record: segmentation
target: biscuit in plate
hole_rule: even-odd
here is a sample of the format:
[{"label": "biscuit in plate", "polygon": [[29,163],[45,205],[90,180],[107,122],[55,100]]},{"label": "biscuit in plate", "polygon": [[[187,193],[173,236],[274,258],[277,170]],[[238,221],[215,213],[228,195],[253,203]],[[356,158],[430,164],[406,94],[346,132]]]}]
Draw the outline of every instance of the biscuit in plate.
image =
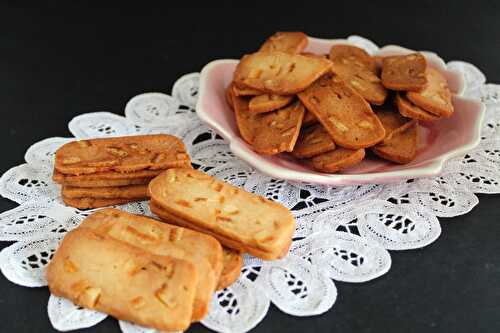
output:
[{"label": "biscuit in plate", "polygon": [[425,121],[433,121],[441,118],[440,117],[425,110],[417,106],[410,101],[404,96],[400,94],[397,94],[395,99],[399,112],[402,116],[418,120]]},{"label": "biscuit in plate", "polygon": [[418,121],[414,120],[411,120],[392,132],[390,137],[379,144],[371,148],[375,154],[382,158],[396,163],[403,164],[409,163],[416,157],[418,136]]},{"label": "biscuit in plate", "polygon": [[309,158],[335,149],[335,143],[331,137],[321,124],[316,124],[305,128],[302,128],[295,146],[292,152],[292,155],[298,158]]},{"label": "biscuit in plate", "polygon": [[298,95],[300,99],[307,109],[314,114],[333,139],[337,146],[341,146],[350,149],[356,149],[368,147],[377,143],[383,139],[385,134],[384,128],[377,117],[373,112],[369,104],[359,94],[346,84],[337,76],[324,76],[318,80],[304,91]]},{"label": "biscuit in plate", "polygon": [[264,94],[260,95],[254,97],[250,99],[249,104],[249,111],[256,113],[263,113],[273,111],[284,107],[292,102],[295,96],[278,95],[270,94]]},{"label": "biscuit in plate", "polygon": [[300,100],[279,110],[264,114],[261,119],[252,144],[254,151],[262,154],[271,155],[287,151],[289,152],[293,150],[299,134],[305,109]]},{"label": "biscuit in plate", "polygon": [[292,95],[305,89],[313,82],[331,69],[331,62],[326,59],[318,57],[308,57],[297,54],[290,54],[277,51],[272,53],[262,52],[246,55],[243,57],[237,66],[234,75],[234,80],[236,84],[240,84],[246,86],[272,94],[283,95]]},{"label": "biscuit in plate", "polygon": [[453,114],[454,110],[451,98],[451,93],[448,87],[447,80],[438,70],[429,67],[426,72],[427,84],[423,90],[416,92],[411,91],[406,94],[407,97],[411,102],[424,110],[441,117],[449,117]]},{"label": "biscuit in plate", "polygon": [[288,53],[299,53],[303,51],[306,47],[308,43],[307,35],[302,32],[276,32],[275,34],[268,38],[258,51],[263,52],[269,52],[280,51]]},{"label": "biscuit in plate", "polygon": [[174,216],[173,223],[212,235],[220,241],[222,245],[240,251],[245,252],[266,260],[271,260],[283,257],[288,251],[295,228],[295,222],[292,213],[282,205],[246,191],[219,180],[197,170],[170,169],[166,171],[154,179],[149,186],[149,191],[152,199],[150,203],[151,210],[163,219],[169,215]]},{"label": "biscuit in plate", "polygon": [[50,291],[53,295],[66,298],[80,306],[109,314],[119,319],[164,331],[186,330],[190,325],[196,285],[198,281],[197,271],[191,263],[170,257],[153,255],[134,246],[98,234],[87,228],[77,228],[67,233],[46,270],[46,275]]},{"label": "biscuit in plate", "polygon": [[427,64],[425,57],[419,53],[412,53],[407,55],[391,56],[383,58],[381,78],[382,84],[388,89],[402,91],[420,91],[427,85],[427,79],[425,73],[426,72]]},{"label": "biscuit in plate", "polygon": [[341,170],[352,166],[357,164],[361,162],[365,156],[365,150],[361,148],[356,150],[348,149],[342,147],[338,147],[333,150],[313,157],[310,161],[310,165],[316,170],[322,172],[331,173],[335,173]]},{"label": "biscuit in plate", "polygon": [[246,143],[252,144],[258,128],[259,128],[262,115],[257,113],[251,112],[248,107],[249,103],[249,98],[243,97],[233,95],[233,104],[236,122],[239,131],[241,136]]}]

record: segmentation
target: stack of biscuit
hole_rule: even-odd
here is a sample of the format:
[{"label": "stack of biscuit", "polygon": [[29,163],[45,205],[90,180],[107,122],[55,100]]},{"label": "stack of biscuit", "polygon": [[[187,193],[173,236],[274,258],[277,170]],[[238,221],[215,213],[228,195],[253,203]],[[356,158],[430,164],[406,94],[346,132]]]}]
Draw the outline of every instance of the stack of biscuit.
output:
[{"label": "stack of biscuit", "polygon": [[147,190],[148,183],[156,176],[168,168],[191,168],[191,161],[181,140],[173,136],[167,135],[144,135],[138,136],[117,137],[76,141],[68,143],[59,148],[56,153],[53,177],[54,181],[62,185],[62,199],[67,205],[82,209],[95,208],[126,203],[132,201],[144,200],[148,197]]},{"label": "stack of biscuit", "polygon": [[[47,268],[47,279],[51,293],[72,300],[75,304],[111,314],[117,318],[164,331],[186,330],[191,323],[201,320],[208,312],[211,299],[214,291],[231,283],[239,276],[242,263],[241,255],[231,250],[223,250],[219,242],[211,236],[195,231],[163,223],[147,217],[135,215],[115,209],[107,208],[92,214],[84,220],[78,228],[68,233]],[[99,253],[99,256],[89,256],[88,253]]]},{"label": "stack of biscuit", "polygon": [[[226,100],[234,112],[237,125],[241,136],[257,153],[271,155],[288,152],[316,170],[321,172],[334,173],[363,161],[368,148],[380,157],[398,163],[409,163],[416,157],[418,138],[418,121],[432,121],[453,115],[451,96],[445,77],[437,70],[428,66],[424,56],[419,53],[381,58],[372,57],[364,50],[351,45],[334,44],[328,55],[318,55],[303,51],[307,45],[307,36],[300,32],[278,32],[265,41],[258,52],[244,56],[236,67],[233,80],[226,89]],[[387,101],[391,91],[396,91],[395,104]]]}]

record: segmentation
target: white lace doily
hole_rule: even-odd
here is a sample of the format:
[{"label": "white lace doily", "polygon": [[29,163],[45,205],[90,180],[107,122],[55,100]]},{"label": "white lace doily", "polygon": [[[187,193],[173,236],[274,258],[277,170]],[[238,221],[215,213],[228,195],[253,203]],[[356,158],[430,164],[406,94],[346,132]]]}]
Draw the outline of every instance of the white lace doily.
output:
[{"label": "white lace doily", "polygon": [[[174,85],[171,96],[161,93],[148,93],[134,97],[126,104],[125,117],[106,112],[89,113],[78,116],[68,124],[71,132],[77,139],[123,135],[155,133],[170,133],[181,137],[185,143],[195,166],[214,176],[279,202],[292,210],[296,218],[297,228],[290,253],[284,260],[265,262],[247,255],[241,276],[236,283],[214,295],[209,314],[201,323],[217,332],[246,332],[263,320],[271,302],[284,312],[296,316],[317,315],[329,310],[336,301],[337,291],[333,280],[360,283],[379,277],[390,269],[391,259],[388,250],[404,250],[424,247],[437,239],[442,231],[437,217],[451,217],[467,213],[479,202],[475,193],[500,193],[500,85],[485,84],[486,78],[474,65],[454,60],[446,65],[464,73],[467,85],[465,96],[481,100],[487,107],[480,146],[461,157],[449,161],[440,177],[406,181],[398,184],[339,187],[327,187],[288,183],[259,173],[235,158],[224,141],[198,119],[193,111],[197,98],[198,72],[183,76]],[[16,242],[0,252],[0,268],[5,277],[14,283],[29,287],[45,286],[44,269],[65,233],[76,226],[89,212],[64,206],[59,195],[61,189],[51,179],[54,151],[73,138],[47,138],[31,146],[25,154],[26,163],[8,170],[0,179],[0,194],[20,204],[17,208],[0,214],[0,240]],[[51,296],[48,303],[48,312],[51,323],[57,329],[63,331],[92,326],[103,320],[107,315],[77,307],[67,300]],[[118,206],[126,211],[151,215],[146,201]],[[126,333],[155,332],[126,322],[120,322],[120,329]],[[350,37],[351,41],[371,52],[377,49],[376,44],[359,37]]]}]

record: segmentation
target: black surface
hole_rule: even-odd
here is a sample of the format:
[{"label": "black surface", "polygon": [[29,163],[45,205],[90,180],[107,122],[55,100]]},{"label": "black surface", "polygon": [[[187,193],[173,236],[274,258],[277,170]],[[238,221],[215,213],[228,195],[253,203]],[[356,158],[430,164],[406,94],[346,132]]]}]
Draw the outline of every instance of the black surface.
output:
[{"label": "black surface", "polygon": [[[301,9],[288,3],[271,9],[268,2],[257,9],[206,8],[200,9],[161,7],[136,2],[133,7],[86,8],[73,4],[62,13],[60,5],[37,8],[0,4],[0,140],[2,149],[0,173],[23,162],[24,151],[34,142],[50,136],[68,136],[67,123],[73,116],[86,112],[107,110],[121,114],[128,99],[136,94],[149,91],[169,92],[174,81],[182,74],[199,70],[212,59],[237,57],[256,48],[264,38],[277,30],[302,30],[313,36],[331,38],[360,34],[382,45],[393,43],[413,48],[433,50],[447,60],[460,59],[474,63],[484,71],[490,81],[500,82],[500,3],[492,2],[468,1],[445,4],[423,1],[396,5],[362,4],[356,1],[339,4],[308,1]],[[333,309],[324,315],[308,318],[287,316],[273,306],[255,332],[293,332],[316,331],[341,332],[500,332],[500,241],[499,195],[481,195],[479,205],[469,214],[451,219],[442,219],[443,234],[437,242],[421,250],[392,252],[393,266],[388,274],[372,282],[361,284],[337,283],[339,297]],[[46,313],[47,288],[29,289],[12,284],[0,276],[0,332],[53,332]],[[118,332],[117,321],[108,319],[85,332]],[[0,199],[0,212],[15,207],[9,200]],[[189,332],[208,331],[202,325],[193,325]]]}]

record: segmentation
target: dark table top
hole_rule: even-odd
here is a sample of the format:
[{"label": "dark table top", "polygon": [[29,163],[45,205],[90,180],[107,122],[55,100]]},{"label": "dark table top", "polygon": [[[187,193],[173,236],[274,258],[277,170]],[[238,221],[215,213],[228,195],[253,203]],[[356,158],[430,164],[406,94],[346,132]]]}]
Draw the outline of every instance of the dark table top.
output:
[{"label": "dark table top", "polygon": [[[62,11],[60,5],[29,7],[0,4],[0,140],[2,148],[0,173],[23,162],[24,151],[34,142],[51,136],[69,136],[67,122],[80,113],[106,110],[122,114],[127,100],[137,94],[150,91],[169,92],[174,81],[183,74],[200,70],[205,63],[218,58],[236,58],[256,48],[264,38],[278,30],[300,30],[317,37],[332,38],[358,34],[371,39],[380,45],[398,44],[417,49],[433,50],[447,60],[460,59],[476,64],[492,82],[500,82],[500,2],[467,1],[445,4],[423,1],[397,5],[363,4],[357,1],[340,4],[309,1],[300,7],[290,4],[273,7],[266,3],[257,8],[173,8],[166,3],[161,7],[140,2],[131,7],[120,6],[87,8],[74,4]],[[443,233],[439,240],[424,249],[392,253],[393,264],[389,273],[369,283],[353,284],[336,282],[340,296],[332,309],[321,316],[302,318],[285,315],[272,305],[266,318],[255,328],[255,332],[293,332],[316,331],[341,332],[500,332],[500,241],[499,195],[480,195],[480,203],[468,215],[442,220]],[[14,285],[0,275],[0,332],[54,332],[49,322],[46,309],[49,294],[47,288],[26,288]],[[117,322],[110,318],[85,332],[119,332]],[[12,208],[16,204],[0,198],[0,212]],[[197,323],[188,332],[209,331]]]}]

